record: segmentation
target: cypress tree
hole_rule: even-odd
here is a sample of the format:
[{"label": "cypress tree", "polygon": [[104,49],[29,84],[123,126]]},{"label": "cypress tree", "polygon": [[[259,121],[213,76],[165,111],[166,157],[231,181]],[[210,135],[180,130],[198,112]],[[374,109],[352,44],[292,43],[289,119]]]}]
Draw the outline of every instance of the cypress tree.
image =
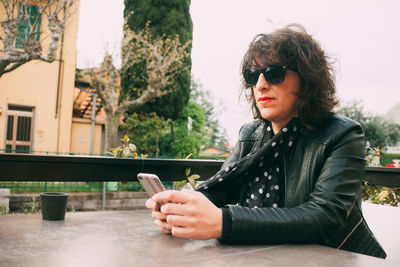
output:
[{"label": "cypress tree", "polygon": [[[170,0],[166,1],[158,0],[125,0],[125,4],[124,17],[128,16],[128,25],[133,31],[143,30],[148,22],[153,37],[162,36],[169,36],[173,38],[178,34],[181,45],[192,39],[192,34],[193,28],[189,10],[190,8],[190,0]],[[178,113],[188,102],[190,91],[190,79],[191,59],[188,55],[186,62],[188,68],[177,75],[173,84],[169,86],[166,90],[173,88],[173,92],[165,95],[148,103],[139,110],[145,113],[155,112],[160,116],[167,118],[176,119]],[[120,99],[128,97],[137,98],[137,92],[129,89],[131,87],[142,89],[146,89],[146,79],[136,77],[146,77],[145,72],[145,61],[134,65],[122,74]],[[189,56],[191,50],[191,45],[188,50]]]}]

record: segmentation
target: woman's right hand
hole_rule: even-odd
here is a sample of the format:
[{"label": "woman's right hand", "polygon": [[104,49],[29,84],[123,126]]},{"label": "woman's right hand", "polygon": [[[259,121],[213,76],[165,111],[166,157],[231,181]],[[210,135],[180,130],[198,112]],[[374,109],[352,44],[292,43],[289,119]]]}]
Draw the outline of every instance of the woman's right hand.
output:
[{"label": "woman's right hand", "polygon": [[163,213],[160,212],[160,207],[158,207],[158,204],[150,198],[150,199],[147,200],[145,204],[147,208],[152,209],[152,217],[154,221],[154,222],[160,229],[163,233],[171,233],[172,229],[172,225],[167,223],[166,220],[167,215]]}]

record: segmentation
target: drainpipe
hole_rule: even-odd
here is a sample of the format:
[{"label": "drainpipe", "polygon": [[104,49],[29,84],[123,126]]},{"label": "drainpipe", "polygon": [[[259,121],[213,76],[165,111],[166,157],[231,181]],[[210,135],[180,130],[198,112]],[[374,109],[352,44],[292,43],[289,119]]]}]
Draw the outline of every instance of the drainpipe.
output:
[{"label": "drainpipe", "polygon": [[58,119],[57,142],[57,152],[59,152],[59,146],[60,132],[60,128],[61,122],[60,124],[61,117],[59,113],[59,108],[61,99],[62,83],[62,78],[63,60],[63,56],[64,36],[64,32],[63,32],[61,37],[59,65],[58,74],[57,91],[56,100],[55,115],[55,119],[59,118]]},{"label": "drainpipe", "polygon": [[93,154],[94,138],[95,123],[96,109],[97,94],[93,93],[92,111],[91,128],[91,137],[90,148],[90,152],[91,156]]},{"label": "drainpipe", "polygon": [[55,117],[56,119],[58,115],[59,103],[60,97],[61,79],[61,74],[63,59],[62,60],[63,54],[63,48],[64,34],[63,32],[61,37],[60,52],[59,61],[58,76],[57,87],[56,102],[55,113]]},{"label": "drainpipe", "polygon": [[[90,154],[93,154],[94,140],[95,120],[96,114],[96,110],[97,94],[88,90],[87,90],[82,87],[78,86],[79,89],[93,96],[92,103],[92,109],[91,128],[91,133],[90,150]],[[103,182],[102,202],[102,209],[105,210],[106,202],[106,182]]]},{"label": "drainpipe", "polygon": [[92,101],[92,108],[91,127],[91,133],[90,150],[90,154],[93,154],[94,139],[95,121],[96,114],[96,110],[97,94],[95,93],[78,86],[79,89],[93,96]]},{"label": "drainpipe", "polygon": [[105,210],[106,206],[105,208],[106,204],[106,182],[103,182],[103,186],[102,197],[102,210]]}]

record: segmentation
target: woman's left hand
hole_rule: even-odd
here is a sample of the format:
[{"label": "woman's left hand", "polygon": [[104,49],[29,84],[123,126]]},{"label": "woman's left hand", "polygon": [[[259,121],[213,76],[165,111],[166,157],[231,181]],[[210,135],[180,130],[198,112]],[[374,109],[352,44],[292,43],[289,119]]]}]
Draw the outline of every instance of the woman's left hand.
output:
[{"label": "woman's left hand", "polygon": [[166,222],[172,226],[171,232],[173,236],[201,240],[216,238],[220,237],[222,234],[222,210],[217,207],[210,201],[203,194],[199,192],[188,190],[177,191],[173,190],[168,190],[156,194],[152,197],[152,201],[164,203],[161,207],[161,213],[166,214]]}]

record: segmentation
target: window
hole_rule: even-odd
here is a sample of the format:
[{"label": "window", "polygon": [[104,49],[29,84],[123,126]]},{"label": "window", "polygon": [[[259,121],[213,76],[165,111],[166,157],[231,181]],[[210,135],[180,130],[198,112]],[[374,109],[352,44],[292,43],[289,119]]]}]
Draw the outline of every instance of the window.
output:
[{"label": "window", "polygon": [[29,153],[32,149],[32,136],[33,114],[33,108],[29,107],[15,106],[8,106],[7,116],[6,143],[6,152]]},{"label": "window", "polygon": [[[24,43],[28,43],[30,42],[29,37],[29,35],[33,30],[36,31],[35,41],[40,41],[40,35],[41,17],[38,18],[38,13],[37,6],[32,5],[24,4],[23,8],[24,8],[26,13],[28,16],[28,18],[22,18],[20,22],[20,25],[18,29],[18,34],[16,38],[15,45],[16,48],[24,48]],[[37,22],[37,26],[34,30],[33,26],[35,25],[36,20],[38,20]]]}]

